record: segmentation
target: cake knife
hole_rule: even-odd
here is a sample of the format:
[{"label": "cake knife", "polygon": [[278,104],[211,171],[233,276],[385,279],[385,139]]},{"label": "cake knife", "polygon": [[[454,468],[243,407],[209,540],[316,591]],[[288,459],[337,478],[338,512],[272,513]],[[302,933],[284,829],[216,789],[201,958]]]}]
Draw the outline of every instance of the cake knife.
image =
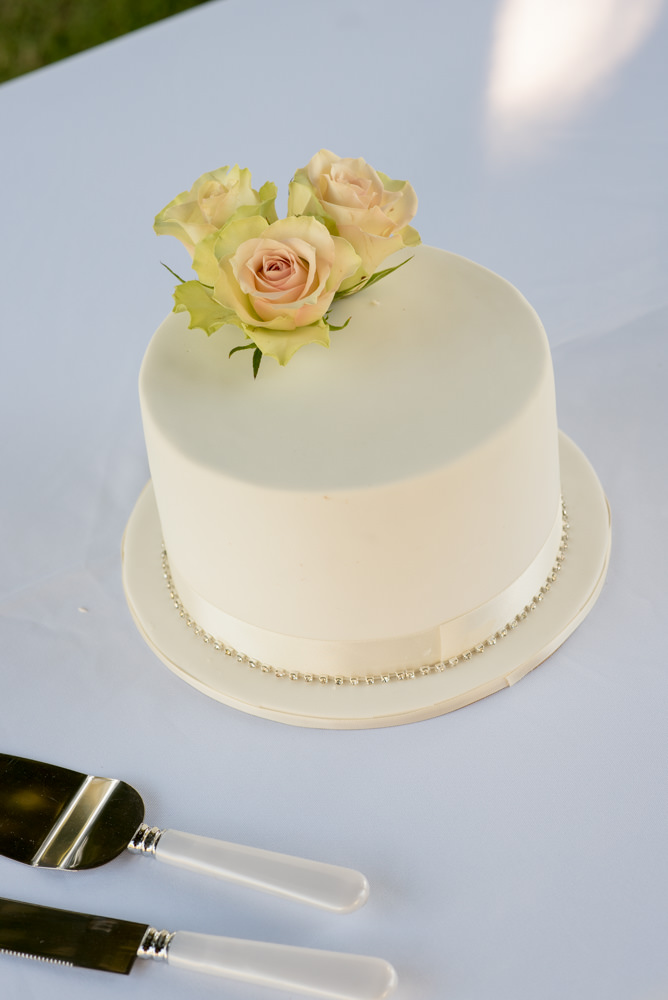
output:
[{"label": "cake knife", "polygon": [[397,979],[393,966],[379,958],[179,931],[174,933],[159,931],[145,924],[75,912],[7,899],[0,898],[0,952],[62,965],[129,974],[137,957],[163,959],[169,965],[260,985],[340,1000],[382,1000],[394,989]]},{"label": "cake knife", "polygon": [[144,823],[144,804],[137,790],[123,781],[90,775],[24,758],[0,753],[0,855],[36,867],[82,870],[97,867],[119,856],[126,848],[135,853],[152,856],[159,861],[337,912],[351,912],[363,904],[368,896],[368,883],[363,874],[351,869],[166,829],[162,830]]}]

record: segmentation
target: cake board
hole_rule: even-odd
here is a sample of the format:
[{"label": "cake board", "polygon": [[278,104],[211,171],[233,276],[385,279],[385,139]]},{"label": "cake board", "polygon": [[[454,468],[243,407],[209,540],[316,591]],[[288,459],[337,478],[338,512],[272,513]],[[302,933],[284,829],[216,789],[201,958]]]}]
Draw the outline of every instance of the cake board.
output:
[{"label": "cake board", "polygon": [[344,729],[385,727],[423,720],[453,711],[514,684],[551,655],[581,623],[599,596],[608,566],[611,538],[610,509],[597,475],[584,455],[566,435],[559,433],[562,491],[569,513],[569,547],[556,582],[537,609],[494,646],[439,673],[383,683],[351,685],[310,683],[260,671],[204,643],[178,614],[167,591],[161,557],[162,542],[160,525],[151,482],[143,491],[129,519],[122,543],[123,583],[130,611],[147,644],[171,671],[207,696],[250,714],[302,727]]}]

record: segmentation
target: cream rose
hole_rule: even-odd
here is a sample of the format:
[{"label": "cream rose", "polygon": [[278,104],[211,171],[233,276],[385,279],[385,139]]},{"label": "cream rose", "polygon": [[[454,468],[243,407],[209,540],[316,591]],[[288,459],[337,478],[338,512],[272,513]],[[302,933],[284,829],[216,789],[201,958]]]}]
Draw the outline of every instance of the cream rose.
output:
[{"label": "cream rose", "polygon": [[258,192],[251,187],[251,175],[248,169],[235,166],[231,168],[226,166],[202,175],[193,185],[189,191],[181,193],[156,216],[154,225],[155,233],[173,235],[184,244],[192,256],[195,246],[204,238],[222,228],[232,217],[240,215],[263,215],[270,223],[276,219],[274,204],[276,193],[276,186],[268,181]]},{"label": "cream rose", "polygon": [[417,209],[417,199],[414,189],[407,181],[396,181],[377,171],[362,159],[341,158],[328,150],[320,150],[305,167],[297,171],[290,186],[288,210],[291,214],[319,216],[329,228],[348,241],[360,256],[361,265],[356,273],[344,282],[343,289],[350,288],[372,275],[387,256],[404,247],[420,244],[419,234],[409,225]]},{"label": "cream rose", "polygon": [[[313,217],[289,217],[270,224],[261,216],[234,219],[221,230],[200,242],[195,249],[193,265],[202,286],[211,289],[212,304],[220,310],[225,322],[240,326],[263,353],[273,356],[284,365],[299,347],[310,342],[329,343],[329,329],[324,317],[342,283],[360,267],[359,257],[345,239],[330,234],[326,227]],[[181,300],[188,307],[183,295],[190,294],[182,285]]]}]

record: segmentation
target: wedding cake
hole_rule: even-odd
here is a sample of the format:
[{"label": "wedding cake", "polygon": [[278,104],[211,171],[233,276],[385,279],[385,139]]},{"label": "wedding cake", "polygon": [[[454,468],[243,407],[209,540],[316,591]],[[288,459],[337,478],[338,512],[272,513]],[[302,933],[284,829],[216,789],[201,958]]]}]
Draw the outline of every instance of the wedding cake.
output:
[{"label": "wedding cake", "polygon": [[[427,695],[390,695],[388,703],[365,710],[370,717],[401,721],[401,705],[425,702],[431,707],[450,698],[434,687],[455,674],[458,702],[488,682],[475,680],[476,662],[492,658],[549,605],[568,564],[568,536],[552,365],[547,337],[537,313],[511,284],[477,264],[441,249],[420,245],[399,212],[394,234],[403,232],[382,282],[365,280],[372,268],[359,254],[344,261],[326,295],[315,335],[303,337],[298,349],[263,360],[272,327],[249,328],[241,306],[230,322],[230,281],[246,289],[243,265],[232,259],[219,296],[215,264],[224,272],[230,245],[205,233],[217,259],[205,259],[194,240],[191,248],[205,294],[213,297],[203,310],[180,289],[184,306],[164,320],[148,347],[140,374],[140,400],[149,464],[163,588],[155,606],[192,643],[192,657],[204,656],[206,679],[167,651],[158,636],[146,636],[163,659],[206,692],[252,711],[305,724],[345,725],[356,713],[349,700],[335,722],[324,721],[330,702],[310,710],[307,690],[319,689],[318,699],[370,697],[369,690],[432,686]],[[299,278],[291,257],[287,264],[263,233],[282,234],[268,214],[251,239],[262,239],[264,277],[279,273],[280,295],[261,285],[272,307]],[[587,605],[602,581],[608,548],[587,585]],[[584,605],[580,596],[552,646],[562,641]],[[239,347],[240,328],[251,342],[256,379]],[[151,631],[151,614],[143,614],[128,596],[145,635]],[[303,263],[302,232],[289,244]],[[259,273],[257,245],[245,257]]]}]

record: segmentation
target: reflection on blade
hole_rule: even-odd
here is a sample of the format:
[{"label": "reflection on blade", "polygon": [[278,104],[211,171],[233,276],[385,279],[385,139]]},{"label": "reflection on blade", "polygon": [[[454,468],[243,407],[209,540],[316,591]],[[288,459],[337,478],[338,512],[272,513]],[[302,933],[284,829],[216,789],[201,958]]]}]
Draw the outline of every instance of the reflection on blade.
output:
[{"label": "reflection on blade", "polygon": [[137,956],[137,952],[148,925],[110,918],[73,912],[0,898],[0,950],[16,955],[50,962],[124,974],[128,974]]},{"label": "reflection on blade", "polygon": [[112,860],[124,851],[142,822],[144,815],[143,801],[134,788],[120,780],[92,776],[41,762],[0,753],[0,854],[31,866],[75,870],[93,868]]},{"label": "reflection on blade", "polygon": [[0,753],[0,853],[14,860],[29,864],[83,781],[86,776],[81,773],[15,756]]},{"label": "reflection on blade", "polygon": [[52,829],[31,861],[32,866],[69,869],[80,866],[83,852],[93,828],[102,811],[120,783],[118,780],[87,776],[77,793]]}]

